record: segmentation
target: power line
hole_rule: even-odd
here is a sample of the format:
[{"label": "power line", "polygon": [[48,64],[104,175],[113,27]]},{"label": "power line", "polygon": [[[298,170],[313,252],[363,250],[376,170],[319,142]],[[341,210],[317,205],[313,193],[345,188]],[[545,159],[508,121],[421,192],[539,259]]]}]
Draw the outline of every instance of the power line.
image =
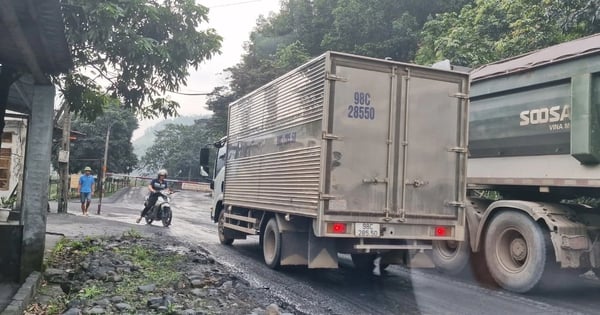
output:
[{"label": "power line", "polygon": [[169,91],[167,92],[180,95],[189,96],[206,96],[211,94],[213,93],[204,93],[200,92],[196,93],[191,93],[179,92],[173,91]]}]

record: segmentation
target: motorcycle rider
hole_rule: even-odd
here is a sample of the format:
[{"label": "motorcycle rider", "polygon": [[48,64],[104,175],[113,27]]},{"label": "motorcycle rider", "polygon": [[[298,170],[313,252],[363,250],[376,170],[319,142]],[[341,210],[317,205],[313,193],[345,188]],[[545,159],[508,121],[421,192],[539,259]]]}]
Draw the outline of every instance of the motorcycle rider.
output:
[{"label": "motorcycle rider", "polygon": [[160,169],[157,174],[157,178],[152,180],[148,187],[150,192],[145,208],[142,210],[141,215],[136,221],[138,224],[147,213],[155,204],[158,198],[158,192],[164,190],[169,190],[166,179],[168,172],[164,169]]}]

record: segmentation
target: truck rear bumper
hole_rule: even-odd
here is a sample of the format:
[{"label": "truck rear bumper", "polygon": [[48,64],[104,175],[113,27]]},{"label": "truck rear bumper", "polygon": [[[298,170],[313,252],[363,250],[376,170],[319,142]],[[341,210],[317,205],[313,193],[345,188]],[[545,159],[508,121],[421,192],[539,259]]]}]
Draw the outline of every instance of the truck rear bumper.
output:
[{"label": "truck rear bumper", "polygon": [[441,240],[464,241],[464,225],[459,225],[456,221],[450,222],[446,221],[421,223],[385,223],[363,222],[323,221],[319,224],[315,219],[315,224],[314,229],[316,236],[321,237],[343,238],[377,240],[387,241],[388,240]]}]

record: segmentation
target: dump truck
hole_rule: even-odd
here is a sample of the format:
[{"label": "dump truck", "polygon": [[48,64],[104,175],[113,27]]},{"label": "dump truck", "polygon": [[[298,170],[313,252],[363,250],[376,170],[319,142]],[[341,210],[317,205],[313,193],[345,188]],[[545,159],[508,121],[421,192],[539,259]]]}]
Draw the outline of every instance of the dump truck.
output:
[{"label": "dump truck", "polygon": [[443,271],[454,273],[460,272],[472,257],[471,263],[487,274],[502,287],[515,292],[526,292],[536,287],[545,276],[552,277],[555,273],[570,270],[577,274],[590,270],[600,270],[600,212],[598,208],[600,191],[600,35],[595,35],[486,65],[471,72],[469,142],[467,224],[465,242],[437,241],[433,243],[433,256],[436,266]]},{"label": "dump truck", "polygon": [[[216,143],[218,150],[214,165],[212,218],[217,223],[220,242],[230,246],[234,240],[257,234],[266,264],[271,268],[290,265],[306,266],[310,268],[338,268],[338,253],[350,254],[355,267],[371,271],[377,258],[381,268],[393,264],[403,264],[415,267],[433,267],[426,251],[432,248],[432,240],[463,241],[465,229],[466,178],[469,74],[335,52],[327,52],[230,104],[227,136]],[[208,155],[203,151],[201,164],[206,165]]]}]

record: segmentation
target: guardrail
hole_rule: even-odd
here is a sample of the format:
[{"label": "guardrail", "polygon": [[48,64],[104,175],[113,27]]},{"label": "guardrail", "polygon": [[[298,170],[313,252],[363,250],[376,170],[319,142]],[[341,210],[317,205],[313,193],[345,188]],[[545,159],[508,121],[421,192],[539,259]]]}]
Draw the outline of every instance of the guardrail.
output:
[{"label": "guardrail", "polygon": [[[104,183],[104,196],[107,196],[125,187],[140,187],[147,186],[154,177],[140,176],[135,176],[124,174],[107,173],[107,177]],[[166,179],[172,189],[205,192],[211,192],[209,183],[205,182],[191,181],[172,179]],[[51,179],[49,183],[49,200],[57,200],[59,195],[60,183],[59,179]],[[69,198],[79,198],[77,187],[70,187],[69,192]],[[101,183],[96,183],[96,187],[95,194],[97,194],[101,186]],[[69,185],[73,185],[72,181]]]}]

